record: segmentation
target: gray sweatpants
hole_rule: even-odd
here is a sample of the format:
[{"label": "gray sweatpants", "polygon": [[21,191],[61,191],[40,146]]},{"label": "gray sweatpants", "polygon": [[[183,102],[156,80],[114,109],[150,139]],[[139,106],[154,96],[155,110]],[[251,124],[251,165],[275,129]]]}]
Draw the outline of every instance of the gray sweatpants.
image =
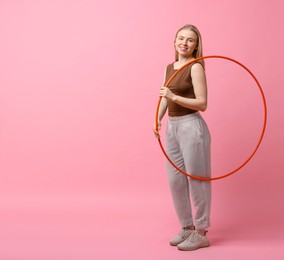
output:
[{"label": "gray sweatpants", "polygon": [[[166,137],[167,142],[166,146],[167,154],[178,168],[192,175],[204,177],[211,177],[210,150],[210,143],[211,137],[207,126],[200,114],[197,111],[196,113],[183,116],[173,117],[169,117],[167,124]],[[190,178],[176,170],[168,161],[167,163],[167,167],[169,182],[175,209],[181,225],[184,227],[195,225],[196,229],[207,229],[210,225],[211,188],[211,181],[201,181]],[[195,209],[194,219],[192,213],[191,200]]]}]

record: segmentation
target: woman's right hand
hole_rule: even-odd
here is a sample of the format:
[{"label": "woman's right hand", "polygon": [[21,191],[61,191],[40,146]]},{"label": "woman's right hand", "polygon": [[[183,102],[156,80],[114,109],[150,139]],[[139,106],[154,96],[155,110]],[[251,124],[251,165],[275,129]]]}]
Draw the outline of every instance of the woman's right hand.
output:
[{"label": "woman's right hand", "polygon": [[157,129],[156,123],[156,121],[153,126],[153,131],[156,138],[160,138],[159,131],[161,128],[161,124],[162,123],[158,122],[158,127]]}]

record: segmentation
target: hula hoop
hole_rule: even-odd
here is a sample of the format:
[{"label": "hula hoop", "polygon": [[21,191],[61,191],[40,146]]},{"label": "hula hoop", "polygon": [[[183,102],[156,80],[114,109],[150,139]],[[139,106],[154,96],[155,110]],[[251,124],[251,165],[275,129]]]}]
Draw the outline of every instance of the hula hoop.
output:
[{"label": "hula hoop", "polygon": [[[243,68],[249,73],[256,83],[261,94],[262,99],[263,103],[263,124],[261,133],[258,141],[256,146],[253,151],[250,155],[242,164],[232,171],[221,176],[214,177],[210,178],[195,176],[191,174],[185,172],[178,168],[172,161],[167,154],[164,148],[160,139],[160,137],[158,137],[158,141],[163,152],[168,161],[172,164],[173,167],[183,174],[191,178],[202,181],[210,181],[222,179],[231,175],[235,173],[247,164],[252,158],[255,154],[259,147],[262,141],[265,131],[267,120],[267,107],[264,93],[261,86],[259,82],[255,76],[246,66],[239,62],[231,58],[225,56],[215,55],[209,55],[211,56],[206,56],[195,59],[191,61],[184,65],[175,72],[170,78],[164,86],[167,87],[169,84],[178,73],[184,68],[197,61],[212,58],[225,59],[233,62],[237,64]],[[160,97],[158,103],[156,111],[156,131],[159,132],[158,127],[158,121],[159,109],[162,97]]]}]

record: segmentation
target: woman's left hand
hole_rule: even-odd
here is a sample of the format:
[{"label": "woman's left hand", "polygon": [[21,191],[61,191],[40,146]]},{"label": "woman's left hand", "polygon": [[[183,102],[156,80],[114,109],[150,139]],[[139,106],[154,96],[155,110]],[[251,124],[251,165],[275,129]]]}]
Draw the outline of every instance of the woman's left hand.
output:
[{"label": "woman's left hand", "polygon": [[160,92],[160,96],[163,97],[167,98],[168,99],[173,100],[175,96],[171,91],[169,88],[165,87],[161,87]]}]

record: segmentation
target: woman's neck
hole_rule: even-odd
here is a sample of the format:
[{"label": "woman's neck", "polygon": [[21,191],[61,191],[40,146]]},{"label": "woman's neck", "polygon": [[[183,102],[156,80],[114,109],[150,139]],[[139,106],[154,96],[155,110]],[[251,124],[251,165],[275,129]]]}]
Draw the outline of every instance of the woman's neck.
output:
[{"label": "woman's neck", "polygon": [[180,66],[181,65],[185,64],[189,62],[193,59],[194,59],[192,56],[188,57],[180,56],[177,62]]},{"label": "woman's neck", "polygon": [[179,57],[178,61],[175,62],[175,69],[177,69],[181,67],[187,63],[194,59],[195,58],[191,56],[189,57]]}]

